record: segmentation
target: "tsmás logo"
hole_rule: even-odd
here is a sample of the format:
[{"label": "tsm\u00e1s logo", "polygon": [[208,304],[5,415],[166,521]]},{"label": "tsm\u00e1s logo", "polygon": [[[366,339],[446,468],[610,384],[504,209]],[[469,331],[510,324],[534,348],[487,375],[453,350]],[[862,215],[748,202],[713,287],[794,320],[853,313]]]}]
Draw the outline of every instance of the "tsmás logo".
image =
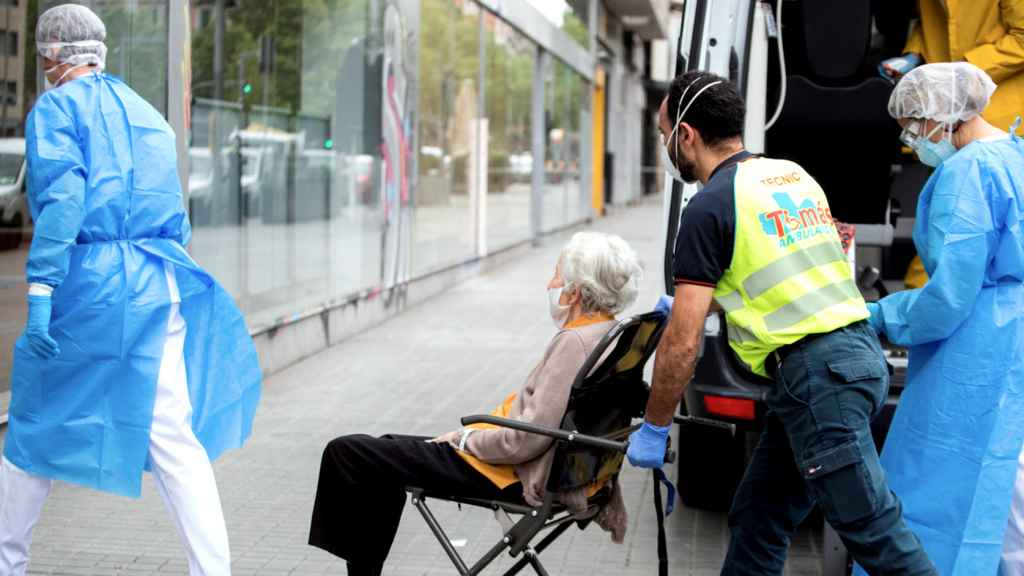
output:
[{"label": "tsm\u00e1s logo", "polygon": [[806,199],[798,206],[787,192],[778,192],[773,194],[773,198],[779,206],[778,210],[760,213],[759,218],[764,232],[768,235],[778,239],[782,247],[811,238],[820,234],[836,234],[836,223],[828,206],[821,202],[817,203],[810,199]]}]

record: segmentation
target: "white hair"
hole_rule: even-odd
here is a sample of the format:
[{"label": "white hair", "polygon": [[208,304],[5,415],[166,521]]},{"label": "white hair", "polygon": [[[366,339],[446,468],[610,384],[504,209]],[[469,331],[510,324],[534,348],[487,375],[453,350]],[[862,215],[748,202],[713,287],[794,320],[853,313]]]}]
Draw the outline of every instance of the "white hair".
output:
[{"label": "white hair", "polygon": [[634,303],[638,295],[642,269],[635,251],[619,236],[593,232],[580,232],[575,234],[563,249],[559,260],[561,277],[567,289],[576,289],[580,292],[583,313],[603,312],[617,314]]}]

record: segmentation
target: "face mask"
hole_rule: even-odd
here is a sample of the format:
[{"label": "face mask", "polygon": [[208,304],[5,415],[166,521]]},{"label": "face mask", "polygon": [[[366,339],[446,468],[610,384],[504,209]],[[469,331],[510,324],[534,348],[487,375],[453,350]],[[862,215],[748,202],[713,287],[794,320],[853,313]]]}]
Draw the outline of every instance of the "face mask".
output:
[{"label": "face mask", "polygon": [[562,329],[569,314],[570,306],[560,304],[560,300],[564,287],[548,289],[549,310],[552,320],[556,328]]},{"label": "face mask", "polygon": [[49,74],[56,70],[61,65],[57,65],[48,69],[43,70],[44,80],[44,91],[49,91],[56,87],[54,83],[49,80]]},{"label": "face mask", "polygon": [[666,170],[673,179],[682,183],[683,182],[683,178],[678,168],[673,161],[668,151],[667,147],[663,145],[661,149],[662,162]]},{"label": "face mask", "polygon": [[940,142],[936,143],[926,139],[919,139],[913,147],[919,159],[922,163],[932,167],[937,167],[957,152],[956,148],[949,139],[944,137]]},{"label": "face mask", "polygon": [[60,86],[66,77],[74,70],[89,65],[87,64],[82,64],[70,67],[59,77],[56,83],[50,82],[48,74],[52,72],[61,66],[59,63],[58,65],[50,68],[43,71],[44,75],[44,91],[48,91]]},{"label": "face mask", "polygon": [[953,144],[949,135],[944,135],[940,141],[936,143],[931,141],[931,137],[938,131],[942,129],[942,125],[938,125],[929,135],[915,139],[910,145],[917,155],[919,160],[924,164],[933,167],[937,167],[957,152],[955,145]]}]

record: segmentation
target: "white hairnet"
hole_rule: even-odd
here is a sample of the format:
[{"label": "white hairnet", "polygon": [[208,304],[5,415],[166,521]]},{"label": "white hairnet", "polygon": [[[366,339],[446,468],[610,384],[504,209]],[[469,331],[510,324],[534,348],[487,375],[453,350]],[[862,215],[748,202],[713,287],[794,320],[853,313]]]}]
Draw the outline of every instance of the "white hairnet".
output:
[{"label": "white hairnet", "polygon": [[980,115],[987,106],[996,86],[988,74],[976,66],[966,62],[925,64],[907,73],[896,86],[890,97],[888,109],[891,116],[896,119],[907,118],[928,119],[949,124],[969,120]]},{"label": "white hairnet", "polygon": [[103,42],[106,36],[106,28],[101,19],[91,10],[84,6],[73,4],[64,4],[49,9],[39,17],[36,28],[36,41],[38,54],[61,64],[69,64],[73,66],[92,65],[104,68],[107,49]]}]

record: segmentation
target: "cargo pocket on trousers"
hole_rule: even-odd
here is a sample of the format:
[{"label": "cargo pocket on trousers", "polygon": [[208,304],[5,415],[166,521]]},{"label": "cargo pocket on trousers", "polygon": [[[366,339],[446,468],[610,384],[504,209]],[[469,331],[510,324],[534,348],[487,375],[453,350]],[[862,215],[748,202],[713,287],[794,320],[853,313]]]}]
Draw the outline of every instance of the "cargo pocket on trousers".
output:
[{"label": "cargo pocket on trousers", "polygon": [[[887,364],[883,359],[878,361],[851,360],[827,362],[827,367],[832,378],[843,383],[842,389],[837,389],[837,396],[844,423],[849,426],[859,426],[865,417],[869,422],[884,405],[888,392],[889,377]],[[861,399],[867,400],[871,406],[866,407],[860,404]]]},{"label": "cargo pocket on trousers", "polygon": [[835,527],[857,521],[867,517],[874,513],[878,503],[875,485],[857,440],[852,440],[812,457],[803,460],[801,473],[809,484],[828,521]]}]

